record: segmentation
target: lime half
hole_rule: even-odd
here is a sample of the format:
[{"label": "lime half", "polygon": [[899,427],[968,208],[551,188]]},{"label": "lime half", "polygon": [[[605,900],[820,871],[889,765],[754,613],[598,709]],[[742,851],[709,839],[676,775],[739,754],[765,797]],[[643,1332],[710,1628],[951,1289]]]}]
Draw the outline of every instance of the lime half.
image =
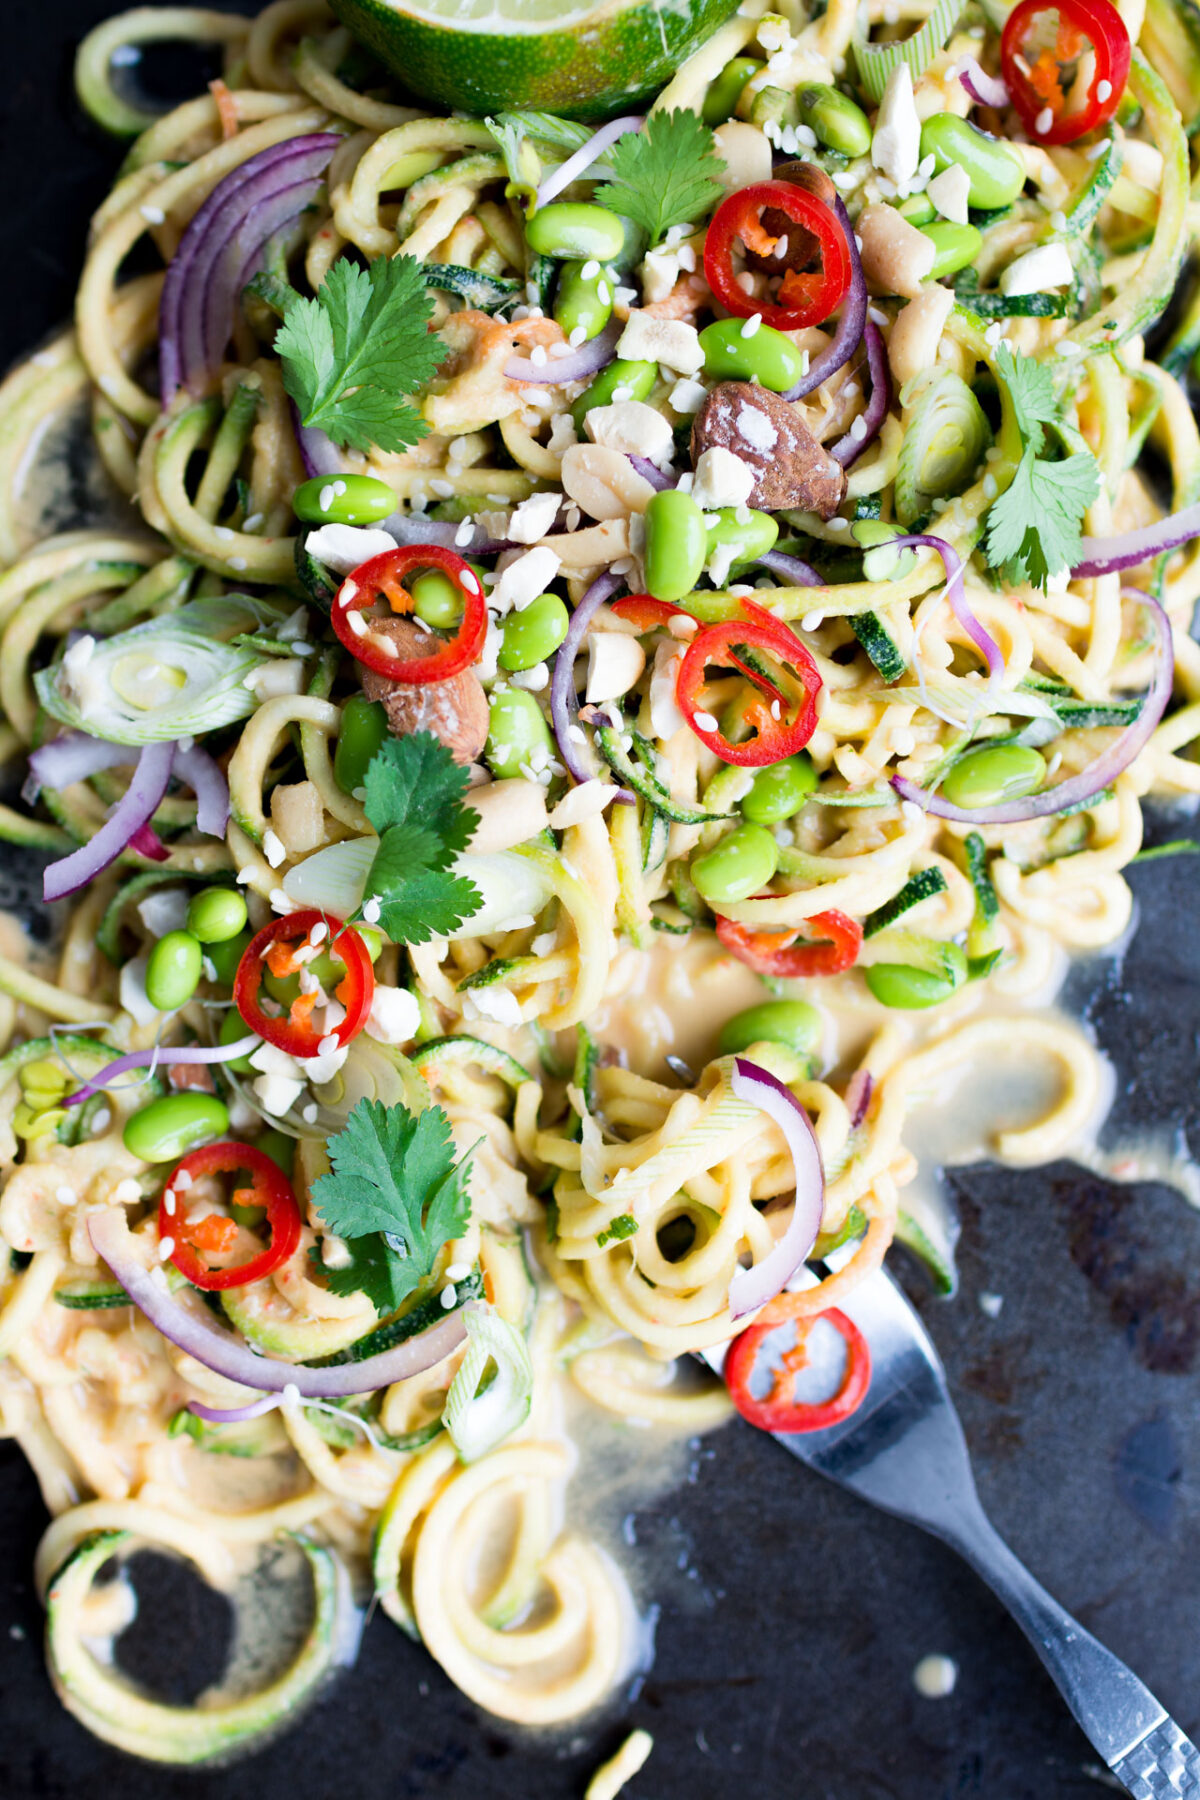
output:
[{"label": "lime half", "polygon": [[504,108],[531,107],[573,117],[600,118],[622,111],[661,88],[681,62],[734,11],[739,0],[614,0],[574,6],[563,0],[399,0],[329,0],[336,14],[409,90],[453,108],[481,115]]}]

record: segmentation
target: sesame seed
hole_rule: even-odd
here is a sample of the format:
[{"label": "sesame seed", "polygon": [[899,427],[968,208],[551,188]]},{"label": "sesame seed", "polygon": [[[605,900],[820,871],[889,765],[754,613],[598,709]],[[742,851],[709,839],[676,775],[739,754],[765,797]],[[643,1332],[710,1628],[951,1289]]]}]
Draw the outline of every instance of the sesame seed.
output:
[{"label": "sesame seed", "polygon": [[445,1272],[446,1281],[456,1283],[466,1280],[470,1274],[470,1265],[462,1262],[457,1262],[448,1266]]},{"label": "sesame seed", "polygon": [[176,1195],[173,1189],[168,1188],[163,1192],[162,1201],[164,1209],[168,1215],[174,1215],[177,1203]]},{"label": "sesame seed", "polygon": [[364,902],[362,910],[364,920],[369,924],[374,924],[379,921],[381,914],[381,899],[377,896],[372,896]]},{"label": "sesame seed", "polygon": [[1096,92],[1098,101],[1103,104],[1108,101],[1111,96],[1113,91],[1112,84],[1107,80],[1103,80],[1098,84]]},{"label": "sesame seed", "polygon": [[612,301],[612,290],[607,282],[601,281],[597,285],[597,296],[603,306],[611,305]]},{"label": "sesame seed", "polygon": [[802,628],[807,631],[815,631],[823,624],[824,616],[818,609],[805,614],[801,620]]},{"label": "sesame seed", "polygon": [[601,265],[597,259],[591,258],[584,263],[580,272],[581,279],[588,281],[596,279],[600,275]]},{"label": "sesame seed", "polygon": [[318,1045],[318,1054],[323,1057],[339,1047],[339,1041],[335,1033],[329,1033],[320,1039]]},{"label": "sesame seed", "polygon": [[70,1206],[76,1203],[77,1195],[71,1187],[63,1185],[56,1188],[55,1193],[55,1198],[58,1203],[65,1206]]},{"label": "sesame seed", "polygon": [[535,345],[531,351],[530,356],[530,360],[534,366],[541,367],[547,362],[547,356],[546,349],[540,345]]},{"label": "sesame seed", "polygon": [[695,724],[702,730],[710,732],[716,732],[718,728],[718,720],[711,713],[698,711],[694,715]]},{"label": "sesame seed", "polygon": [[752,339],[758,332],[762,324],[762,315],[757,313],[746,320],[740,331],[740,337],[744,340]]},{"label": "sesame seed", "polygon": [[444,1310],[451,1310],[457,1303],[457,1295],[456,1288],[452,1285],[448,1285],[441,1291],[440,1302]]},{"label": "sesame seed", "polygon": [[181,1169],[176,1172],[173,1182],[173,1187],[180,1192],[185,1192],[193,1186],[193,1177],[187,1170]]},{"label": "sesame seed", "polygon": [[161,1239],[158,1248],[158,1256],[160,1261],[165,1262],[171,1258],[176,1247],[175,1239],[169,1236]]},{"label": "sesame seed", "polygon": [[321,490],[319,496],[319,510],[325,513],[329,511],[337,496],[333,484],[326,484]]},{"label": "sesame seed", "polygon": [[318,921],[312,928],[308,936],[308,941],[311,946],[315,947],[322,943],[328,935],[328,925],[323,921]]},{"label": "sesame seed", "polygon": [[1054,122],[1054,113],[1048,105],[1038,113],[1035,122],[1035,131],[1038,136],[1045,136],[1051,129]]},{"label": "sesame seed", "polygon": [[235,572],[240,573],[245,571],[248,567],[248,562],[246,558],[239,556],[229,558],[229,567]]}]

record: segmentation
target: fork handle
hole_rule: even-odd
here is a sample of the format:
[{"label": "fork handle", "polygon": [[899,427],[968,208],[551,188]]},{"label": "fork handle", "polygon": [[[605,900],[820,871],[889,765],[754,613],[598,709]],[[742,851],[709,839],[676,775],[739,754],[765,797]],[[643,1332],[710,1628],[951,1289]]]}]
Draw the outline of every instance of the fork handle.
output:
[{"label": "fork handle", "polygon": [[1155,1697],[1125,1664],[1088,1632],[1036,1581],[991,1525],[977,1505],[959,1513],[955,1526],[940,1532],[978,1572],[1024,1630],[1086,1736],[1136,1800],[1200,1800],[1200,1753]]}]

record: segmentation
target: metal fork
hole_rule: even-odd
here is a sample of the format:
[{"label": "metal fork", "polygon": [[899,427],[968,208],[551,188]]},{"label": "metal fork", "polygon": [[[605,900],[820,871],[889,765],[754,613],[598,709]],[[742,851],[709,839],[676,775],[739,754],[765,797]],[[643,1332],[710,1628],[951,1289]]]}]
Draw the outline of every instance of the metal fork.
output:
[{"label": "metal fork", "polygon": [[[1116,1777],[1136,1800],[1200,1799],[1200,1753],[1145,1685],[1047,1593],[993,1529],[978,1498],[962,1427],[948,1392],[942,1363],[919,1318],[893,1280],[881,1270],[860,1284],[841,1306],[868,1339],[872,1357],[872,1378],[865,1402],[847,1421],[824,1430],[798,1435],[775,1433],[778,1442],[810,1467],[886,1511],[914,1523],[950,1545],[975,1569],[1022,1627],[1087,1737]],[[725,1356],[723,1346],[704,1355],[719,1372]]]}]

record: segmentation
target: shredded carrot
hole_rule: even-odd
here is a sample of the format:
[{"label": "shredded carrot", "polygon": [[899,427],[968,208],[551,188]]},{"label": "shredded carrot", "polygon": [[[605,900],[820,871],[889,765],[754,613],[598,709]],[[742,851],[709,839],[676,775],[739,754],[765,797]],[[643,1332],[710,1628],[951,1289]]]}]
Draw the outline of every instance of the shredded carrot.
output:
[{"label": "shredded carrot", "polygon": [[809,1359],[807,1347],[808,1325],[797,1321],[795,1343],[780,1356],[780,1366],[773,1371],[773,1384],[769,1399],[773,1404],[793,1401],[796,1376],[808,1365]]},{"label": "shredded carrot", "polygon": [[208,1254],[223,1254],[233,1250],[237,1240],[238,1227],[233,1219],[222,1215],[214,1214],[194,1223],[185,1221],[181,1229],[181,1234],[190,1245]]},{"label": "shredded carrot", "polygon": [[218,78],[210,83],[209,87],[216,103],[223,139],[228,140],[236,136],[239,129],[239,115],[237,105],[230,90],[224,81]]},{"label": "shredded carrot", "polygon": [[258,1193],[252,1188],[239,1188],[232,1193],[230,1204],[248,1209],[252,1208],[262,1210],[262,1200]]},{"label": "shredded carrot", "polygon": [[[264,959],[270,972],[278,979],[284,979],[297,973],[302,965],[296,958],[297,944],[285,941],[276,941],[268,951]],[[303,939],[298,947],[303,948]]]},{"label": "shredded carrot", "polygon": [[1058,59],[1053,51],[1048,49],[1042,51],[1030,69],[1028,78],[1032,89],[1056,112],[1061,111],[1064,101],[1060,79]]},{"label": "shredded carrot", "polygon": [[309,1023],[311,1015],[316,1003],[317,997],[315,993],[300,994],[292,1003],[289,1013],[289,1023],[294,1027],[302,1027]]},{"label": "shredded carrot", "polygon": [[773,256],[779,241],[767,231],[758,217],[749,216],[738,226],[738,234],[747,248],[764,257]]},{"label": "shredded carrot", "polygon": [[788,268],[782,279],[778,296],[780,303],[786,306],[802,307],[810,303],[818,277],[812,273],[801,273]]}]

